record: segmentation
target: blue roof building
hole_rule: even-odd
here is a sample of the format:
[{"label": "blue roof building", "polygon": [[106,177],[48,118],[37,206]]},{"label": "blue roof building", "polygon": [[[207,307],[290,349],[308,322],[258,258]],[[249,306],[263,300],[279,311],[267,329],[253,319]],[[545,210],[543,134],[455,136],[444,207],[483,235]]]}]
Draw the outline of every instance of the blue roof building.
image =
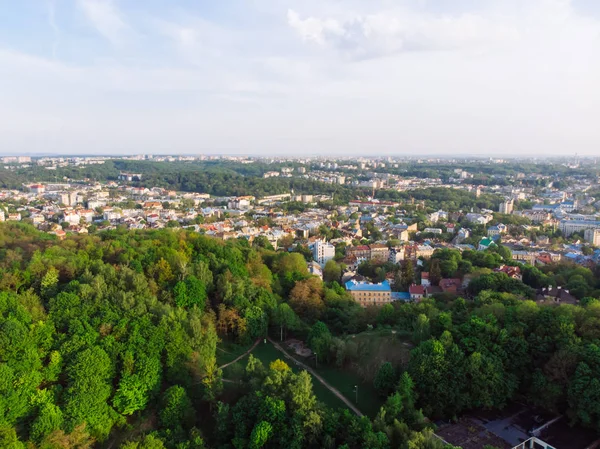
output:
[{"label": "blue roof building", "polygon": [[346,289],[350,291],[369,291],[373,292],[384,291],[391,291],[391,287],[389,281],[385,280],[381,283],[375,284],[365,281],[360,281],[348,280],[345,285]]},{"label": "blue roof building", "polygon": [[387,280],[377,284],[374,284],[370,282],[349,280],[345,284],[346,289],[350,292],[354,300],[364,307],[371,306],[380,306],[391,302],[391,286]]}]

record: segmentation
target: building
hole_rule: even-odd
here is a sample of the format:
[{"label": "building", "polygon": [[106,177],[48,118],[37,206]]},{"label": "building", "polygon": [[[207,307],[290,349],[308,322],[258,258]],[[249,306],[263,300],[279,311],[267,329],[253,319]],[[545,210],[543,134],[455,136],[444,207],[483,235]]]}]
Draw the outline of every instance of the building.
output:
[{"label": "building", "polygon": [[131,182],[134,181],[140,181],[142,180],[142,176],[141,174],[121,172],[118,177],[119,180]]},{"label": "building", "polygon": [[488,237],[492,237],[493,238],[502,234],[506,233],[507,228],[506,225],[499,223],[501,224],[499,224],[495,226],[490,226],[487,231],[487,233]]},{"label": "building", "polygon": [[465,218],[468,222],[485,225],[486,224],[490,222],[493,218],[494,217],[490,214],[486,214],[484,215],[476,213],[470,213],[466,214]]},{"label": "building", "polygon": [[363,258],[364,259],[370,259],[371,255],[371,251],[368,245],[360,245],[359,246],[351,247],[347,247],[346,250],[346,255],[349,256],[353,256],[359,259]]},{"label": "building", "polygon": [[457,294],[462,285],[461,279],[455,278],[442,278],[439,283],[439,287],[441,288],[442,292],[446,293]]},{"label": "building", "polygon": [[479,251],[487,250],[490,246],[494,246],[496,245],[494,241],[490,238],[482,238],[479,243],[478,248]]},{"label": "building", "polygon": [[515,260],[533,265],[536,258],[536,254],[532,252],[526,251],[517,250],[512,252],[512,259]]},{"label": "building", "polygon": [[498,268],[494,269],[495,272],[502,272],[506,274],[511,278],[515,279],[522,280],[522,276],[520,268],[517,266],[513,266],[503,265]]},{"label": "building", "polygon": [[254,197],[248,196],[242,196],[244,197],[239,197],[232,200],[228,202],[228,208],[233,209],[243,210],[247,210],[250,209],[251,203],[254,199]]},{"label": "building", "polygon": [[313,255],[314,260],[322,267],[330,260],[332,260],[335,256],[335,246],[329,243],[321,241],[316,241],[312,247]]},{"label": "building", "polygon": [[64,221],[71,224],[79,224],[81,219],[80,215],[76,212],[74,211],[65,211],[64,214]]},{"label": "building", "polygon": [[442,229],[438,228],[425,228],[423,232],[426,233],[438,234],[442,234]]},{"label": "building", "polygon": [[427,272],[423,271],[422,273],[421,271],[421,284],[423,287],[427,287],[431,286],[431,284],[429,278],[429,272]]},{"label": "building", "polygon": [[357,281],[351,280],[346,282],[345,286],[352,296],[354,300],[358,302],[362,307],[373,306],[380,306],[392,302],[391,293],[391,288],[389,282],[386,280],[378,284],[374,284],[366,281]]},{"label": "building", "polygon": [[384,262],[388,261],[390,253],[389,249],[386,245],[380,244],[373,244],[369,246],[370,250],[370,256],[371,260],[380,262]]},{"label": "building", "polygon": [[512,213],[514,209],[514,200],[512,199],[508,199],[510,200],[506,200],[500,204],[499,208],[499,212],[503,214],[512,214]]},{"label": "building", "polygon": [[0,209],[0,222],[4,222],[5,220],[5,215],[4,210]]},{"label": "building", "polygon": [[559,225],[559,229],[565,237],[569,237],[576,232],[581,232],[589,229],[593,229],[600,228],[600,221],[588,220],[561,220]]},{"label": "building", "polygon": [[434,248],[428,245],[418,245],[417,248],[416,254],[416,258],[423,257],[421,258],[427,259],[431,258],[434,252]]},{"label": "building", "polygon": [[398,247],[390,249],[389,256],[388,262],[389,260],[389,262],[397,264],[403,260],[404,260],[405,253],[404,251],[404,247]]},{"label": "building", "polygon": [[414,284],[409,287],[409,292],[411,300],[417,300],[417,301],[421,299],[425,296],[425,287],[422,285],[418,285]]},{"label": "building", "polygon": [[586,229],[584,232],[584,236],[585,240],[592,244],[594,246],[600,246],[600,228],[594,228],[592,229]]},{"label": "building", "polygon": [[308,263],[308,270],[311,275],[317,276],[321,279],[323,279],[323,274],[321,266],[316,262],[312,261]]},{"label": "building", "polygon": [[41,194],[45,193],[45,186],[41,184],[33,184],[28,187],[31,192],[35,194]]}]

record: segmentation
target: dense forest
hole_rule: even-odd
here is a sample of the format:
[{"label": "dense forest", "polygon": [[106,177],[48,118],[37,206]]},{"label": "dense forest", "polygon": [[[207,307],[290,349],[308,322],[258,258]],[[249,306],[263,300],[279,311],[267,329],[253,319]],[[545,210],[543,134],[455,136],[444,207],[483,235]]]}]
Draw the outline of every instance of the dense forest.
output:
[{"label": "dense forest", "polygon": [[[35,181],[62,182],[66,179],[77,181],[89,180],[103,182],[117,180],[120,171],[142,173],[142,181],[132,185],[147,187],[159,187],[180,191],[208,193],[213,196],[235,196],[252,195],[257,197],[294,192],[300,194],[328,195],[333,197],[333,203],[346,205],[351,199],[364,198],[372,194],[371,189],[348,185],[337,185],[295,176],[290,178],[278,177],[264,179],[261,174],[279,168],[263,163],[244,164],[222,161],[188,162],[165,162],[109,160],[104,164],[79,167],[64,167],[50,171],[38,166],[12,171],[0,168],[0,188],[21,188],[22,184]],[[499,196],[488,194],[477,197],[473,193],[462,190],[443,188],[425,188],[411,191],[400,191],[389,189],[376,190],[376,198],[383,200],[393,200],[409,205],[412,200],[421,201],[431,210],[465,210],[486,208],[496,210],[501,200]]]},{"label": "dense forest", "polygon": [[297,177],[289,178],[262,178],[262,174],[275,168],[263,163],[245,164],[218,161],[197,162],[165,162],[109,160],[103,164],[78,167],[63,167],[50,171],[42,167],[35,166],[14,171],[0,168],[0,188],[21,188],[22,184],[35,181],[62,182],[66,179],[76,180],[117,181],[120,170],[143,174],[142,181],[134,184],[138,186],[157,187],[182,191],[206,193],[216,196],[231,196],[252,195],[258,197],[287,193],[293,190],[297,193],[331,195],[339,202],[346,203],[363,192],[359,189]]},{"label": "dense forest", "polygon": [[[70,236],[61,242],[22,223],[0,225],[0,448],[64,448],[119,447],[130,449],[171,448],[247,448],[276,447],[436,449],[446,447],[433,433],[432,419],[454,419],[471,410],[501,408],[516,399],[567,415],[571,423],[600,429],[600,302],[588,296],[580,305],[541,306],[515,292],[477,291],[472,299],[442,298],[363,309],[353,302],[334,277],[325,283],[309,275],[301,253],[275,252],[240,240],[224,242],[184,230],[138,231],[110,231],[88,236]],[[277,339],[284,332],[304,339],[324,363],[343,368],[355,363],[361,352],[345,337],[375,328],[389,328],[409,337],[413,345],[409,360],[383,363],[372,380],[386,402],[373,417],[358,417],[348,409],[331,409],[316,399],[311,376],[280,360],[265,365],[250,354],[238,389],[232,390],[217,365],[217,347],[222,340],[247,345],[270,334]],[[453,255],[440,255],[441,270],[452,271]],[[587,276],[592,273],[562,272],[561,276]],[[552,274],[533,272],[530,279]],[[479,264],[474,255],[464,259]]]}]

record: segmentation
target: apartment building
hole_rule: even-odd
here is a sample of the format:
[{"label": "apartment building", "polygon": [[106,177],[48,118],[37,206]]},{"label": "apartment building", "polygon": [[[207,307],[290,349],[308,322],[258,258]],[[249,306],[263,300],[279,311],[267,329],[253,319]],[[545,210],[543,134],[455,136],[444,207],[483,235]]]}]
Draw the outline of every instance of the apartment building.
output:
[{"label": "apartment building", "polygon": [[362,307],[373,306],[380,306],[391,302],[391,287],[387,279],[377,285],[366,281],[357,281],[351,280],[346,282],[345,286],[352,296],[355,301],[359,303]]}]

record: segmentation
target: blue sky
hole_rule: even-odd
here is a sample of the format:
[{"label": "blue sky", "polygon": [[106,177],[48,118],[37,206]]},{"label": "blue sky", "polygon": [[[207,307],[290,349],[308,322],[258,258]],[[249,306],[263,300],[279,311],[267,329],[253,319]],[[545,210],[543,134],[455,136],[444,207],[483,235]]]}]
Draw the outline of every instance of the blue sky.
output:
[{"label": "blue sky", "polygon": [[179,0],[0,0],[0,154],[60,153],[146,153],[328,155],[427,155],[543,155],[598,154],[600,145],[600,35],[600,2],[591,0]]}]

